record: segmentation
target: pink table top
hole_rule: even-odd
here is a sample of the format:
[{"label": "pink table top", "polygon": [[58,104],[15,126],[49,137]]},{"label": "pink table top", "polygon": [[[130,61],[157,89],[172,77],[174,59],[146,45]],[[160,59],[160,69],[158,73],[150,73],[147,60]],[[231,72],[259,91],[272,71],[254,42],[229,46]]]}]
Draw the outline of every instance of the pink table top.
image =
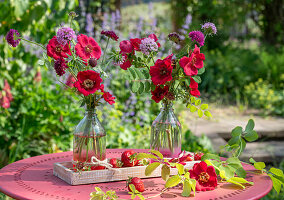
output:
[{"label": "pink table top", "polygon": [[[75,186],[71,186],[53,175],[53,163],[57,162],[68,161],[72,160],[72,152],[64,152],[62,153],[49,154],[30,158],[18,161],[5,167],[0,170],[0,191],[16,199],[37,199],[44,200],[49,199],[72,200],[81,200],[90,198],[89,194],[95,190],[94,187],[97,186],[105,191],[110,190],[115,190],[117,193],[120,199],[131,199],[127,192],[125,181],[105,183]],[[272,188],[272,180],[266,175],[258,175],[249,173],[246,180],[255,182],[253,186],[249,186],[244,189],[229,183],[220,183],[214,191],[197,192],[195,197],[189,199],[200,199],[217,200],[228,199],[233,200],[258,199],[266,195]],[[144,197],[149,197],[160,193],[164,186],[164,181],[160,178],[150,178],[148,179],[143,179],[145,187]],[[153,199],[167,199],[171,198],[178,199],[188,199],[181,196],[181,187],[177,186],[162,195]],[[124,150],[125,149],[107,149],[107,157],[119,157]],[[244,163],[246,170],[253,170],[252,166],[245,164]],[[149,150],[136,149],[135,152],[146,152]]]}]

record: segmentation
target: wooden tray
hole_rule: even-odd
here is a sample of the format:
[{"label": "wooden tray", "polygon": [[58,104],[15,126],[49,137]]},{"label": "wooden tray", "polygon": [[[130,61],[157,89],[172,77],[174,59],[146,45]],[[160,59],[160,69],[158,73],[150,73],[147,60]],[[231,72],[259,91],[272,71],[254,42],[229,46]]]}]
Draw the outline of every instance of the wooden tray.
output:
[{"label": "wooden tray", "polygon": [[[155,177],[161,177],[161,170],[162,164],[149,176],[145,176],[145,170],[147,166],[142,166],[128,167],[118,168],[119,171],[108,170],[108,169],[103,170],[83,171],[81,173],[72,171],[72,162],[61,162],[53,164],[53,174],[66,182],[71,185],[76,185],[96,183],[119,181],[126,180],[130,177],[148,178]],[[195,163],[199,163],[201,161],[191,161],[186,163],[185,168],[191,169]],[[176,175],[178,172],[176,168],[171,168],[171,175]]]}]

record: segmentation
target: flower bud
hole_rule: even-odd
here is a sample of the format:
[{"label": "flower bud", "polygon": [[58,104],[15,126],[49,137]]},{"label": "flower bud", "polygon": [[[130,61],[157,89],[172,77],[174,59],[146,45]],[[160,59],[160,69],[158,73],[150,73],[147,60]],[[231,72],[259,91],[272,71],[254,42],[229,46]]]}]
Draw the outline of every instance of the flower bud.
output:
[{"label": "flower bud", "polygon": [[97,59],[95,58],[90,58],[89,61],[89,65],[92,67],[96,67],[97,63]]}]

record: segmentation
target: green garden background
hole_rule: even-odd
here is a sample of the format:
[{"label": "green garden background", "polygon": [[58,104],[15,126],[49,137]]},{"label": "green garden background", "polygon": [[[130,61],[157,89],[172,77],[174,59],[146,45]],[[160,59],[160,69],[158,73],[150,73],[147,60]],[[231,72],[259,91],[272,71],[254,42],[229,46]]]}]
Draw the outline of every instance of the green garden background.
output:
[{"label": "green garden background", "polygon": [[[155,33],[158,37],[162,47],[162,53],[158,56],[165,57],[171,50],[167,37],[168,33],[175,31],[185,35],[191,30],[201,29],[201,24],[209,21],[215,23],[218,30],[217,35],[213,38],[207,38],[203,51],[206,57],[205,63],[206,73],[202,74],[202,84],[200,85],[201,99],[210,105],[233,106],[240,110],[253,109],[257,110],[257,114],[266,117],[275,116],[284,117],[284,14],[284,4],[282,0],[167,0],[161,1],[101,0],[44,0],[40,1],[32,0],[5,0],[0,2],[0,92],[4,86],[4,80],[8,81],[14,98],[9,109],[0,108],[0,169],[11,162],[38,155],[72,150],[72,131],[83,116],[84,109],[80,107],[75,96],[60,85],[60,81],[66,81],[68,75],[58,78],[53,70],[41,65],[39,61],[42,54],[41,50],[22,41],[17,48],[10,47],[5,40],[5,35],[11,28],[16,29],[25,37],[46,44],[56,33],[57,28],[68,23],[68,12],[75,11],[78,15],[73,24],[77,33],[83,33],[94,37],[101,46],[105,46],[106,40],[100,36],[101,30],[113,30],[119,35],[120,39],[143,36],[150,33]],[[116,96],[116,103],[112,106],[105,104],[99,108],[99,117],[107,131],[107,148],[149,148],[149,137],[151,124],[159,112],[159,105],[152,101],[149,95],[137,95],[131,92],[128,81],[125,77],[128,73],[111,64],[108,69],[111,75],[105,82],[106,87]],[[183,122],[183,144],[182,148],[191,151],[212,151],[212,146],[207,136],[197,138]],[[176,112],[180,120],[184,122],[187,114],[199,117],[176,104]],[[277,196],[274,191],[264,198],[282,199],[284,194]],[[283,170],[284,162],[278,162],[275,164]],[[112,42],[111,48],[118,48],[118,43]]]}]

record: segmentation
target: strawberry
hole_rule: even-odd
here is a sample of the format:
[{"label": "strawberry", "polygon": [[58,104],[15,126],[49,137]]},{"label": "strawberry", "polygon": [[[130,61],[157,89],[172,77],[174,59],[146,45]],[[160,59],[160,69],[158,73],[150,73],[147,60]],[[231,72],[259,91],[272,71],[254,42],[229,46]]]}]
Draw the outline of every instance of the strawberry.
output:
[{"label": "strawberry", "polygon": [[114,168],[121,168],[123,164],[119,159],[115,158],[111,158],[109,161],[109,162],[113,167]]},{"label": "strawberry", "polygon": [[198,152],[194,154],[194,160],[201,160],[201,159],[204,154],[205,153]]},{"label": "strawberry", "polygon": [[132,192],[129,186],[131,184],[133,184],[134,185],[136,190],[140,192],[146,191],[145,190],[143,181],[139,178],[137,177],[132,178],[130,177],[127,181],[128,190],[131,192]]},{"label": "strawberry", "polygon": [[102,170],[107,168],[103,166],[91,166],[91,170]]},{"label": "strawberry", "polygon": [[121,161],[123,162],[123,166],[126,167],[132,167],[136,165],[138,161],[135,158],[135,157],[137,153],[136,153],[132,150],[127,150],[123,152],[121,156]]}]

